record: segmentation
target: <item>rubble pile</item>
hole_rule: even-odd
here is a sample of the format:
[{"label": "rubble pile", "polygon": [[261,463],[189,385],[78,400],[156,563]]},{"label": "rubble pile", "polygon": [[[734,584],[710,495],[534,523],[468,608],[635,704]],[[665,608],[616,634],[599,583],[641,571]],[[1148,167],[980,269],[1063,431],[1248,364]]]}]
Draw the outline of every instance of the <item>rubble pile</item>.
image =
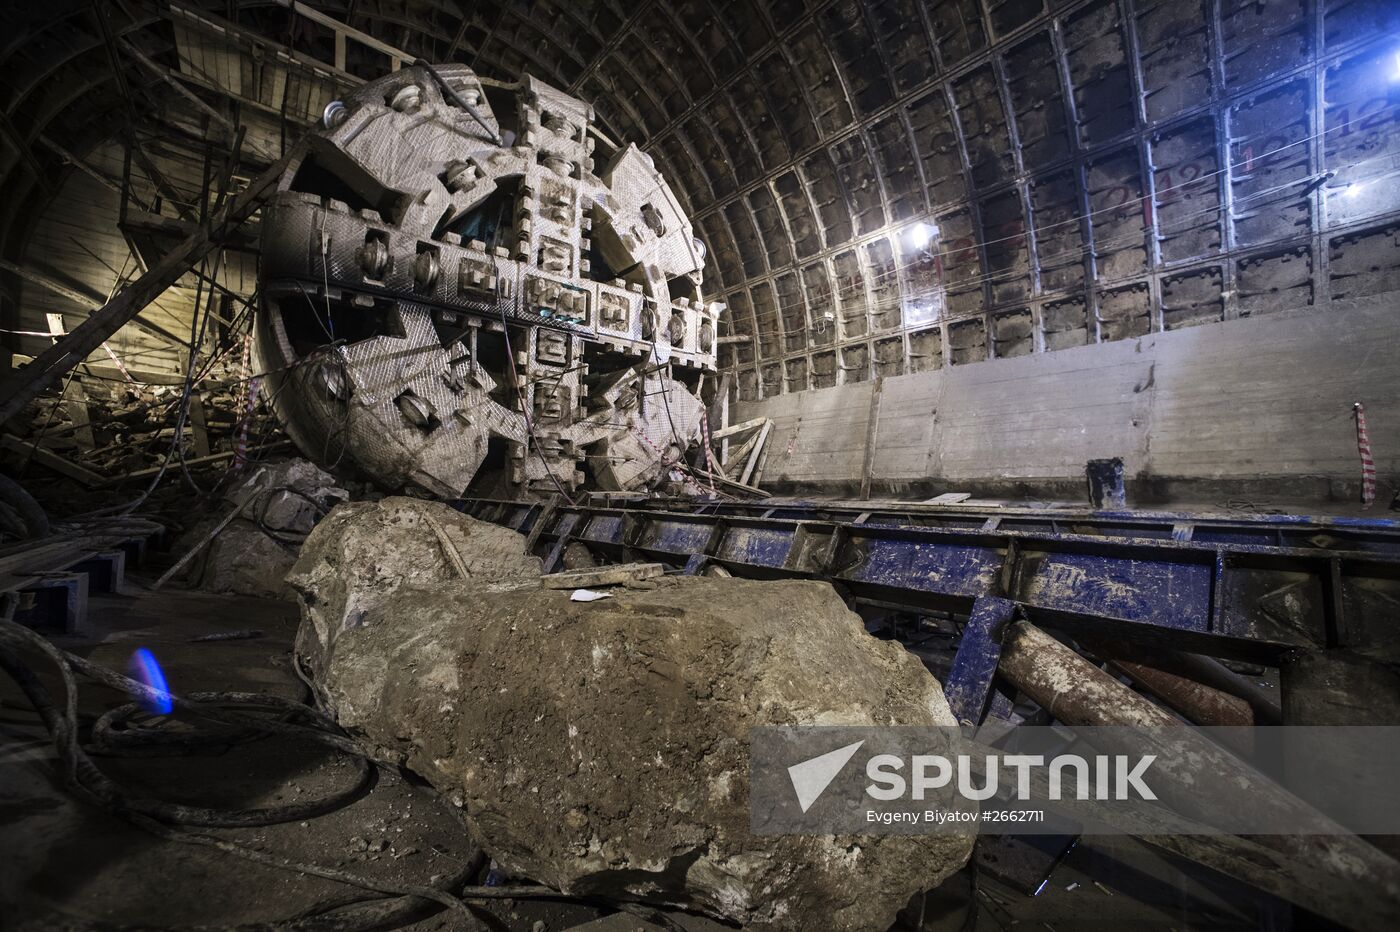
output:
[{"label": "rubble pile", "polygon": [[300,597],[303,619],[296,650],[326,706],[371,754],[415,771],[463,808],[474,837],[505,871],[574,893],[676,906],[758,929],[885,930],[912,898],[965,864],[973,843],[969,836],[895,835],[859,837],[751,834],[748,801],[749,732],[756,725],[954,725],[940,686],[913,656],[869,635],[826,582],[664,577],[614,588],[597,601],[572,601],[570,590],[544,586],[519,534],[463,516],[440,504],[394,498],[338,507],[309,536],[289,580]]},{"label": "rubble pile", "polygon": [[[171,449],[183,395],[183,384],[164,385],[85,377],[76,373],[64,393],[50,392],[32,400],[23,412],[8,423],[2,451],[5,461],[17,470],[22,467],[28,481],[42,486],[60,480],[66,485],[87,488],[136,484],[162,465]],[[183,455],[186,462],[211,463],[225,470],[233,454],[238,426],[246,408],[246,385],[231,368],[222,365],[199,382],[183,430]],[[254,446],[281,438],[280,430],[260,402],[248,427],[249,443]],[[63,494],[49,496],[61,510]],[[179,457],[172,461],[172,468],[179,468]]]},{"label": "rubble pile", "polygon": [[295,598],[295,594],[284,580],[295,562],[303,540],[321,518],[351,495],[330,475],[304,459],[293,459],[256,467],[247,478],[227,488],[222,494],[223,506],[189,528],[174,550],[181,554],[201,546],[232,508],[239,513],[210,540],[193,562],[187,581],[208,591],[272,598]]}]

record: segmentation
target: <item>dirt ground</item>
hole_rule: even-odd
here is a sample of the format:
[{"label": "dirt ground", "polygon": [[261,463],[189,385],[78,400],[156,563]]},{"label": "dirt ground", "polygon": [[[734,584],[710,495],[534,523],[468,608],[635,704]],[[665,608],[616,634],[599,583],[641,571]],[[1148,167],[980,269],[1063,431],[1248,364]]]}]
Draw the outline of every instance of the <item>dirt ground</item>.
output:
[{"label": "dirt ground", "polygon": [[[0,676],[0,929],[68,927],[139,928],[217,927],[285,918],[348,892],[341,884],[249,863],[211,849],[165,842],[69,797],[55,781],[53,754],[37,718],[10,682]],[[968,916],[972,870],[957,874],[922,903],[922,921],[909,913],[896,928],[951,932],[961,929],[1084,929],[1291,928],[1289,911],[1275,902],[1157,853],[1129,839],[1102,839],[1073,848],[1034,897],[978,871],[975,920]],[[93,596],[84,635],[59,641],[62,647],[123,670],[136,646],[149,647],[161,661],[173,691],[242,689],[302,699],[305,690],[290,666],[297,611],[292,603],[178,591],[151,593],[134,580],[127,595]],[[316,819],[256,829],[206,831],[288,857],[384,879],[424,883],[457,865],[470,851],[459,822],[427,786],[383,770],[370,791],[349,806]],[[99,759],[100,766],[125,785],[150,796],[214,806],[249,807],[319,796],[351,779],[351,766],[337,754],[270,737],[216,755]],[[483,915],[492,929],[553,932],[597,920],[589,929],[630,930],[647,927],[637,919],[578,904],[501,901]],[[83,683],[80,710],[90,717],[126,700],[114,692]],[[440,910],[403,928],[447,930],[465,927],[461,919]],[[264,632],[258,639],[190,643],[194,636],[252,628]]]},{"label": "dirt ground", "polygon": [[[12,928],[31,920],[39,929],[61,915],[116,926],[228,925],[285,918],[347,891],[338,883],[250,863],[214,850],[163,841],[67,796],[55,783],[48,741],[20,695],[7,680],[0,688],[0,818],[6,843],[0,844],[0,927]],[[160,659],[172,691],[248,690],[301,699],[306,691],[289,666],[297,613],[293,603],[185,592],[93,597],[86,638],[59,640],[62,647],[123,671],[134,648],[145,645]],[[312,820],[252,829],[213,829],[208,832],[287,857],[397,882],[425,883],[452,870],[471,852],[458,821],[429,789],[382,769],[369,792],[346,808]],[[105,771],[134,792],[174,801],[233,808],[257,807],[316,797],[353,781],[355,768],[340,755],[297,739],[265,738],[216,755],[98,759]],[[570,904],[493,904],[497,929],[561,929],[599,915],[600,911]],[[95,715],[126,700],[96,686],[82,688],[80,711]],[[253,628],[265,633],[258,639],[189,643],[194,636]],[[441,912],[412,926],[421,929],[453,929],[463,924]]]}]

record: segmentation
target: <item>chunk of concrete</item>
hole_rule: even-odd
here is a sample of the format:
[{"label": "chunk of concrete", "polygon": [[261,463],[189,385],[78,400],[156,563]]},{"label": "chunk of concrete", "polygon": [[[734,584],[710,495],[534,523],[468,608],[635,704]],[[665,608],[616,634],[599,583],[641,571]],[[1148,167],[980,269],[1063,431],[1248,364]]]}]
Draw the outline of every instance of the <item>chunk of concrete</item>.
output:
[{"label": "chunk of concrete", "polygon": [[339,486],[335,477],[305,459],[295,458],[261,466],[245,481],[230,487],[224,494],[224,499],[231,504],[243,501],[255,488],[261,492],[249,509],[272,531],[287,534],[307,534],[323,514],[337,504],[349,499],[349,492]]},{"label": "chunk of concrete", "polygon": [[[472,519],[441,503],[405,497],[389,497],[376,502],[347,503],[334,508],[309,536],[286,580],[299,593],[303,622],[297,641],[305,659],[316,662],[342,632],[358,628],[385,601],[405,587],[436,592],[445,587],[462,598],[486,588],[509,587],[540,578],[540,559],[524,552],[522,535],[501,526]],[[459,576],[458,561],[468,574],[464,580]],[[446,548],[454,550],[458,560],[453,560]]]},{"label": "chunk of concrete", "polygon": [[686,908],[757,929],[883,930],[914,895],[935,886],[965,863],[973,845],[971,836],[756,836],[749,831],[749,730],[758,725],[954,725],[940,686],[917,660],[894,644],[871,638],[826,582],[662,577],[651,590],[616,589],[611,599],[581,604],[527,574],[522,536],[454,514],[436,515],[469,566],[502,568],[496,575],[458,579],[434,552],[436,536],[401,510],[395,525],[381,507],[343,506],[322,522],[309,538],[291,578],[304,602],[298,652],[342,726],[380,758],[409,767],[462,806],[475,837],[504,869],[569,892]]}]

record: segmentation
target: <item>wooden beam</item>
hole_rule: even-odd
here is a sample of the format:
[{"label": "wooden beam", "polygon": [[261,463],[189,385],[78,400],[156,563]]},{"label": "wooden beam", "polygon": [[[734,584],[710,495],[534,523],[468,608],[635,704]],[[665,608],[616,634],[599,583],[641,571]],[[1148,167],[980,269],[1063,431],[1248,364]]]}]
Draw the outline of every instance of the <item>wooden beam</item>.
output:
[{"label": "wooden beam", "polygon": [[[239,128],[234,122],[208,104],[174,77],[168,69],[149,58],[127,39],[123,38],[118,40],[121,48],[141,65],[161,80],[169,85],[182,97],[192,103],[195,107],[225,128],[230,134],[236,137]],[[250,140],[247,144],[264,163],[274,161],[274,156]]]},{"label": "wooden beam", "polygon": [[[101,297],[82,291],[51,276],[28,267],[18,265],[7,260],[0,259],[0,270],[8,271],[31,283],[38,285],[87,307],[101,306]],[[135,326],[152,335],[178,346],[184,345],[187,340],[144,318],[137,314],[130,322]]]},{"label": "wooden beam", "polygon": [[10,119],[7,113],[0,109],[0,134],[15,150],[25,170],[31,174],[35,181],[51,198],[55,192],[26,142],[24,137]]},{"label": "wooden beam", "polygon": [[[84,371],[92,377],[127,382],[133,381],[141,384],[150,385],[182,386],[185,381],[184,373],[168,372],[159,372],[126,366],[120,367],[89,363],[84,363]],[[13,358],[14,366],[21,366],[32,362],[34,357],[16,353]]]},{"label": "wooden beam", "polygon": [[197,262],[218,246],[256,211],[272,193],[290,161],[301,156],[302,146],[297,145],[250,183],[247,189],[226,204],[210,222],[208,229],[196,232],[92,314],[58,343],[41,354],[31,364],[0,381],[0,423],[4,423],[21,411],[27,403],[81,362],[122,326],[133,319],[156,297],[176,282]]},{"label": "wooden beam", "polygon": [[197,457],[208,457],[211,453],[207,429],[206,417],[201,393],[196,391],[191,393],[189,401],[189,417],[193,438],[194,451]]},{"label": "wooden beam", "polygon": [[269,50],[268,58],[280,64],[297,66],[310,71],[319,77],[327,78],[352,87],[365,83],[364,79],[336,68],[331,64],[302,53],[253,31],[241,27],[195,7],[183,5],[179,0],[171,0],[163,12],[169,19],[231,44],[245,43],[258,46]]},{"label": "wooden beam", "polygon": [[[103,483],[109,485],[114,485],[126,480],[147,477],[160,472],[161,466],[154,466],[133,471],[120,476],[102,479]],[[201,465],[234,458],[236,451],[226,451],[208,456],[184,460],[186,466]],[[253,453],[283,448],[292,445],[289,440],[280,440],[259,446],[248,448],[247,453]]]},{"label": "wooden beam", "polygon": [[[65,385],[63,395],[65,409],[74,428],[73,432],[75,440],[86,449],[90,450],[96,447],[86,395],[81,382],[70,378]],[[50,313],[45,315],[55,342],[67,333],[62,314]]]},{"label": "wooden beam", "polygon": [[24,440],[12,434],[0,434],[0,447],[79,482],[88,487],[96,487],[106,483],[106,477],[78,465],[38,445],[37,441],[32,442]]},{"label": "wooden beam", "polygon": [[718,431],[713,434],[713,439],[722,439],[746,431],[759,429],[769,422],[769,419],[765,417],[757,417],[741,423],[726,427]]},{"label": "wooden beam", "polygon": [[65,161],[91,177],[102,185],[115,193],[120,194],[122,190],[120,184],[68,150],[55,142],[45,135],[41,134],[38,138],[39,142],[57,154]]},{"label": "wooden beam", "polygon": [[[725,430],[729,425],[729,396],[732,373],[726,369],[721,376],[717,391],[718,413],[718,422],[711,422],[712,438],[715,430]],[[720,437],[720,447],[719,451],[720,461],[727,464],[728,460],[729,440]]]},{"label": "wooden beam", "polygon": [[[312,8],[298,0],[276,0],[279,4],[292,10],[298,15],[331,29],[336,37],[336,58],[342,59],[344,38],[348,38],[388,56],[391,60],[391,70],[397,70],[402,63],[412,63],[417,56],[395,47],[359,30],[349,26],[345,23]],[[339,60],[335,64],[338,70],[344,70],[343,61]]]},{"label": "wooden beam", "polygon": [[763,452],[773,423],[771,419],[763,418],[764,422],[748,461],[740,477],[739,482],[746,485],[753,479],[753,484],[757,485],[756,469],[758,465],[759,459]]}]

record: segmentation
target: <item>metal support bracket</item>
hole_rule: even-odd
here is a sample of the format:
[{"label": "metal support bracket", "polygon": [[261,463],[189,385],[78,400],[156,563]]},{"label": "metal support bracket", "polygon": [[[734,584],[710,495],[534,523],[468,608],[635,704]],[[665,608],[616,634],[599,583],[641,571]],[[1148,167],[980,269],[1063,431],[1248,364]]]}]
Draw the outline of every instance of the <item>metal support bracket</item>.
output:
[{"label": "metal support bracket", "polygon": [[1010,600],[990,596],[977,599],[966,625],[944,688],[944,694],[960,725],[980,725],[986,714],[994,678],[1001,655],[1001,637],[1006,625],[1015,616],[1016,604]]}]

